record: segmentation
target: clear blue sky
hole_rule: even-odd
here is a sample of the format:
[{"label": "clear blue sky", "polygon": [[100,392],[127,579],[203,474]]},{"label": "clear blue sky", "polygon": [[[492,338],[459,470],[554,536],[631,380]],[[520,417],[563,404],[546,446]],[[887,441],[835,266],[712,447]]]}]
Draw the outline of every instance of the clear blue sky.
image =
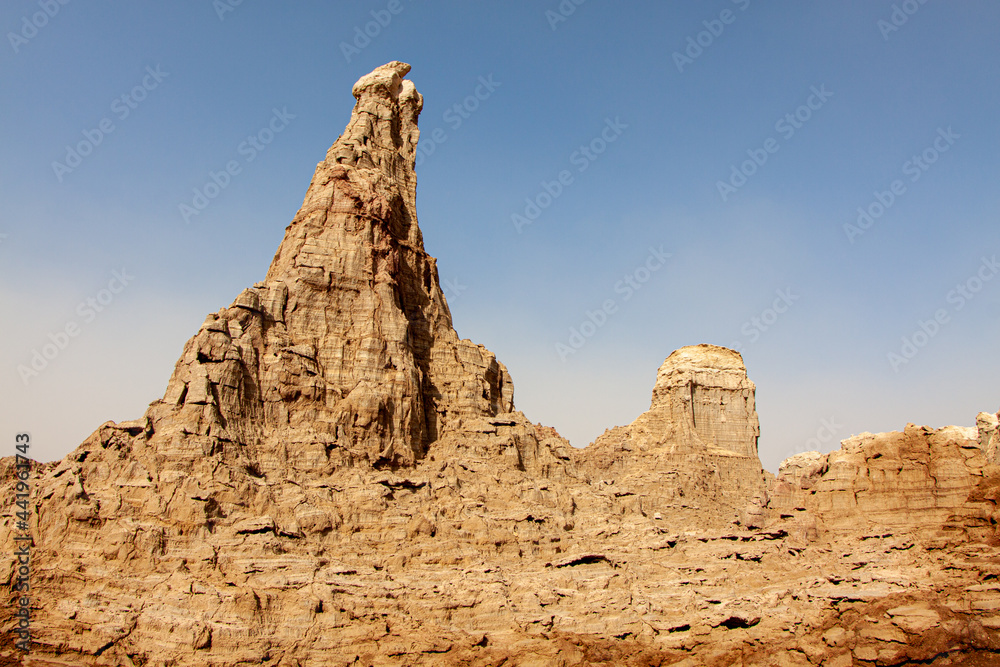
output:
[{"label": "clear blue sky", "polygon": [[[437,258],[458,333],[490,348],[511,369],[518,408],[584,446],[608,427],[628,423],[647,408],[657,368],[674,348],[704,342],[741,347],[758,395],[761,459],[770,470],[795,451],[832,448],[852,433],[900,429],[907,423],[973,425],[976,412],[1000,408],[997,379],[1000,279],[991,258],[1000,254],[999,6],[992,2],[850,0],[834,3],[703,0],[696,2],[562,2],[522,2],[244,2],[220,14],[234,0],[107,3],[7,0],[0,8],[0,110],[0,336],[0,440],[27,429],[40,459],[62,457],[103,421],[135,418],[162,393],[182,346],[205,318],[263,276],[315,168],[350,116],[353,81],[387,60],[404,60],[426,101],[421,121],[425,157],[419,167],[418,208],[427,250]],[[179,211],[232,162],[236,172],[188,222]],[[18,373],[51,339],[66,344],[26,383]],[[879,215],[858,225],[859,206]],[[514,214],[535,219],[517,229]]]}]

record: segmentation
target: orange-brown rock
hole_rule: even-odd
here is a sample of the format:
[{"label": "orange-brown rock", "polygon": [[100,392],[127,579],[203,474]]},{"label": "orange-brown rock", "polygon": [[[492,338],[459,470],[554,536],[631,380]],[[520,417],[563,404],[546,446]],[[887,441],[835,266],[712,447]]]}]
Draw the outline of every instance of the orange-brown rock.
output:
[{"label": "orange-brown rock", "polygon": [[[352,90],[358,100],[346,130],[318,165],[301,208],[289,226],[264,281],[242,292],[231,306],[209,316],[196,336],[188,342],[161,401],[154,403],[147,414],[151,428],[150,446],[162,452],[168,447],[172,466],[196,465],[205,454],[221,450],[261,474],[295,471],[298,475],[323,471],[331,465],[365,462],[388,468],[413,464],[425,455],[429,444],[452,433],[481,434],[480,420],[513,413],[513,386],[507,370],[487,349],[457,337],[439,282],[435,260],[425,252],[416,217],[416,178],[413,168],[422,98],[411,82],[403,78],[410,66],[398,62],[385,65],[359,80]],[[529,435],[508,443],[526,466],[541,465],[536,443]],[[506,420],[527,427],[522,417],[511,415]]]}]

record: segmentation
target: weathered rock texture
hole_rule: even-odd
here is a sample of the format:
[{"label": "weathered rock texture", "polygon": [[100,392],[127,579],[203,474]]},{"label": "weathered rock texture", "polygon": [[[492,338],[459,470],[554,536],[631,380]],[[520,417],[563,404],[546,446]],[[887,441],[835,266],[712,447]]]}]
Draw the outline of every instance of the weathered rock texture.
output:
[{"label": "weathered rock texture", "polygon": [[995,465],[1000,465],[1000,422],[1000,411],[996,414],[984,413],[977,415],[978,438],[980,447],[985,453],[987,463]]},{"label": "weathered rock texture", "polygon": [[[977,429],[950,427],[934,430],[909,424],[903,432],[876,434],[864,433],[843,441],[840,450],[823,455],[813,452],[798,455],[783,462],[770,497],[770,507],[784,518],[795,519],[800,513],[807,523],[799,529],[835,534],[849,534],[859,531],[894,534],[904,532],[921,536],[928,543],[941,539],[947,544],[970,537],[987,538],[993,530],[984,507],[969,502],[970,493],[983,479],[986,457]],[[954,530],[970,534],[956,538]]]},{"label": "weathered rock texture", "polygon": [[755,386],[748,378],[741,354],[726,348],[705,344],[678,349],[665,360],[658,372],[649,410],[627,426],[610,429],[578,456],[582,470],[622,495],[632,496],[643,511],[678,529],[691,525],[724,528],[739,520],[756,522],[744,513],[758,509],[766,496],[767,477],[757,455],[759,424],[755,406]]},{"label": "weathered rock texture", "polygon": [[[482,433],[483,420],[513,412],[513,387],[506,369],[489,351],[457,336],[439,283],[435,260],[425,252],[416,217],[416,178],[413,168],[422,98],[410,81],[403,79],[410,66],[398,62],[385,65],[359,80],[352,90],[358,100],[346,130],[318,165],[301,208],[288,228],[264,281],[243,292],[230,307],[208,317],[198,334],[188,342],[162,399],[148,411],[155,446],[169,440],[172,458],[197,459],[223,448],[261,474],[289,469],[306,474],[327,469],[328,465],[363,461],[388,468],[412,464],[425,455],[429,443],[455,433]],[[545,459],[531,434],[508,438],[504,447],[526,467],[539,466]],[[525,423],[522,417],[508,417],[511,426]]]},{"label": "weathered rock texture", "polygon": [[[758,455],[759,422],[755,408],[755,385],[748,379],[745,366],[739,353],[726,348],[704,344],[680,349],[672,353],[659,369],[650,410],[632,426],[633,430],[644,435],[648,442],[659,445],[670,443],[674,449],[685,444],[723,455],[735,454],[752,458]],[[678,431],[678,435],[671,434],[672,429]]]},{"label": "weathered rock texture", "polygon": [[[421,100],[400,63],[390,63],[357,82],[351,122],[320,165],[265,279],[208,319],[186,346],[164,395],[137,421],[104,424],[64,460],[35,468],[31,606],[35,648],[27,657],[10,646],[14,593],[0,610],[0,664],[153,666],[462,665],[798,665],[997,665],[1000,648],[1000,582],[996,531],[1000,490],[995,417],[981,417],[978,432],[956,428],[858,436],[830,455],[803,455],[787,462],[773,486],[757,460],[754,391],[738,353],[711,346],[686,347],[669,356],[657,376],[651,408],[629,426],[612,430],[580,453],[550,428],[532,424],[514,409],[510,376],[485,348],[458,339],[415,220],[413,162]],[[4,504],[0,548],[14,554],[14,505]],[[14,497],[11,459],[0,460],[4,498]],[[17,571],[14,562],[5,571],[8,586]]]}]

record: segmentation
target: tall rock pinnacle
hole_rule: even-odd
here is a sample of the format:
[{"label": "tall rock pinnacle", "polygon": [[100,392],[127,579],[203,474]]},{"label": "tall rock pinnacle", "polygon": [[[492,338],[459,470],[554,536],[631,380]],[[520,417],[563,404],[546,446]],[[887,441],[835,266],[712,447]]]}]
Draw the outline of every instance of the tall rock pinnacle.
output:
[{"label": "tall rock pinnacle", "polygon": [[364,461],[377,465],[411,465],[425,454],[428,445],[469,418],[490,417],[513,411],[513,387],[507,371],[487,349],[457,338],[440,284],[435,260],[425,252],[416,214],[416,178],[414,163],[422,98],[406,75],[411,66],[394,61],[361,78],[352,89],[357,102],[346,129],[318,164],[302,206],[289,227],[263,282],[243,292],[230,307],[211,316],[187,346],[162,401],[152,407],[153,432],[174,431],[179,423],[183,433],[209,439],[203,446],[210,451],[227,444],[248,445],[249,462],[261,471],[281,464],[272,458],[299,459],[297,467],[323,459],[341,463]]}]

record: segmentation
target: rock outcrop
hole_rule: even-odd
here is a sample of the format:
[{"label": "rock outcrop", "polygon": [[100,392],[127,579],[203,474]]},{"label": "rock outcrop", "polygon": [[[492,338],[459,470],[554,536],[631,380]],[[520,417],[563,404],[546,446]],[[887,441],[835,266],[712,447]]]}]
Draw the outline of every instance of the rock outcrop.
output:
[{"label": "rock outcrop", "polygon": [[[186,345],[165,392],[138,421],[104,424],[64,460],[36,466],[31,479],[31,654],[13,649],[15,559],[4,572],[9,597],[0,612],[0,664],[174,667],[357,665],[707,665],[986,665],[1000,657],[999,470],[996,415],[980,415],[978,430],[908,428],[902,433],[856,436],[835,453],[794,456],[774,480],[759,467],[754,389],[738,353],[714,346],[685,347],[667,357],[657,376],[650,409],[629,426],[612,429],[583,451],[574,451],[553,429],[531,423],[514,408],[511,377],[489,350],[458,338],[416,221],[414,160],[420,99],[403,63],[390,63],[358,81],[350,124],[321,162],[265,278],[208,319]],[[15,505],[3,508],[0,548],[15,554]],[[15,465],[2,458],[0,487],[13,499]]]},{"label": "rock outcrop", "polygon": [[757,522],[746,513],[752,513],[766,498],[767,475],[762,469],[756,449],[760,430],[755,405],[755,386],[749,379],[740,353],[726,348],[705,344],[680,348],[668,356],[658,371],[650,408],[628,426],[610,429],[577,456],[581,471],[622,495],[632,496],[643,511],[678,529],[693,525],[723,529],[742,521]]},{"label": "rock outcrop", "polygon": [[986,458],[986,463],[994,465],[1000,465],[1000,422],[1000,412],[993,414],[983,412],[977,415],[977,419],[978,439],[980,447],[983,451]]},{"label": "rock outcrop", "polygon": [[[361,461],[384,467],[411,466],[425,455],[429,444],[452,433],[482,433],[482,421],[513,412],[513,386],[507,370],[486,348],[457,337],[438,277],[435,260],[425,252],[416,217],[416,178],[413,168],[422,98],[405,76],[410,66],[395,61],[360,79],[352,89],[357,102],[346,130],[316,169],[302,206],[288,228],[264,281],[243,292],[230,307],[208,317],[197,335],[188,342],[162,399],[146,413],[152,428],[151,447],[170,440],[171,457],[194,459],[225,448],[261,474],[283,474],[288,468],[306,474]],[[529,436],[508,442],[524,467],[539,465],[538,443]],[[524,418],[507,416],[504,420],[525,426]]]},{"label": "rock outcrop", "polygon": [[712,345],[703,344],[679,349],[668,356],[658,371],[650,409],[632,427],[636,435],[652,445],[661,446],[668,443],[673,450],[685,445],[723,456],[734,454],[751,458],[758,457],[757,446],[760,430],[755,405],[755,385],[749,380],[741,355],[736,351]]},{"label": "rock outcrop", "polygon": [[994,532],[985,507],[969,502],[971,493],[989,473],[981,435],[976,429],[956,427],[931,429],[910,424],[901,432],[876,434],[864,433],[843,441],[840,449],[825,455],[814,452],[799,454],[783,462],[771,492],[769,508],[781,519],[789,521],[789,531],[803,537],[873,534],[912,535],[929,544],[955,545],[974,539],[985,539]]}]

